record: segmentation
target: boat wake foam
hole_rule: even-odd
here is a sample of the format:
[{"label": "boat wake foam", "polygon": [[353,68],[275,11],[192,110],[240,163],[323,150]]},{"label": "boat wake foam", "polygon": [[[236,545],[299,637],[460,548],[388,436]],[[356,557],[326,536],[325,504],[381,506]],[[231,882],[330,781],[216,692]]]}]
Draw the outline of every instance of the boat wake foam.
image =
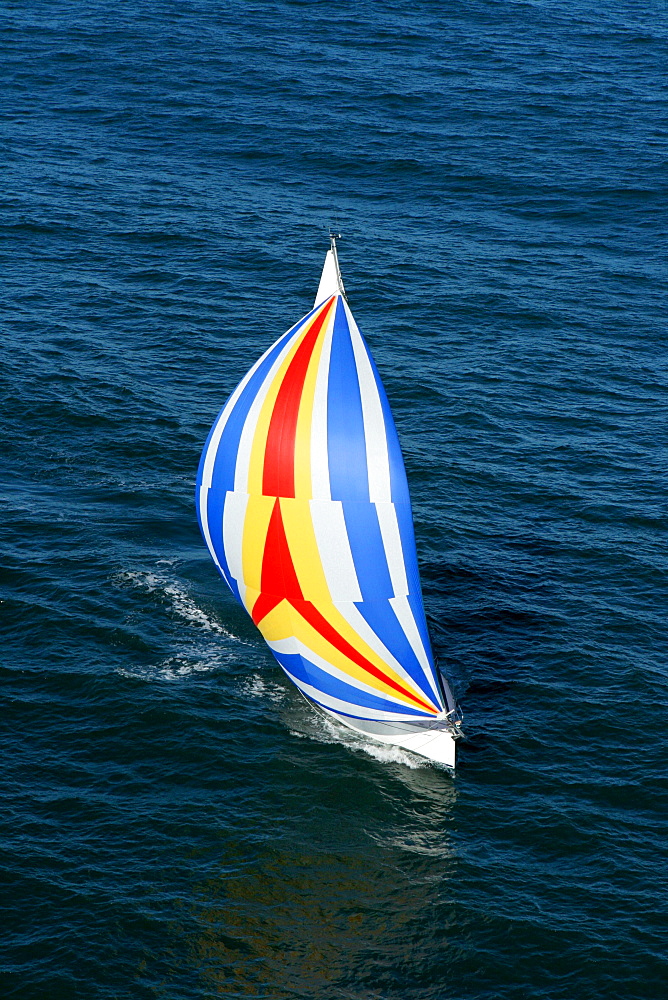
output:
[{"label": "boat wake foam", "polygon": [[258,674],[254,674],[243,680],[240,685],[240,691],[244,696],[269,701],[276,704],[284,701],[288,694],[285,688],[278,683],[267,681]]},{"label": "boat wake foam", "polygon": [[167,578],[162,574],[147,570],[148,571],[123,571],[116,575],[115,579],[120,585],[129,584],[148,593],[156,593],[166,598],[170,604],[172,612],[178,617],[206,631],[211,631],[243,643],[244,640],[240,640],[198,606],[185,589],[172,579]]},{"label": "boat wake foam", "polygon": [[198,673],[210,673],[224,668],[232,658],[229,654],[214,654],[199,656],[185,654],[176,654],[154,665],[146,666],[137,666],[131,669],[123,667],[117,668],[117,672],[122,676],[145,680],[178,681]]},{"label": "boat wake foam", "polygon": [[[238,660],[238,645],[250,645],[235,635],[199,606],[188,591],[186,584],[164,571],[154,570],[125,570],[117,573],[113,579],[115,585],[124,588],[133,588],[147,595],[154,595],[161,604],[166,605],[169,617],[179,623],[178,631],[172,637],[177,648],[155,664],[118,668],[117,672],[124,676],[147,680],[178,681],[193,675],[217,671]],[[174,560],[160,560],[158,565],[165,564],[171,568]],[[184,624],[188,627],[183,631]]]},{"label": "boat wake foam", "polygon": [[338,743],[353,751],[361,751],[381,762],[399,764],[414,770],[429,766],[429,761],[399,747],[374,741],[343,726],[313,710],[308,720],[301,718],[299,727],[290,724],[290,733],[300,738],[310,739],[322,743]]}]

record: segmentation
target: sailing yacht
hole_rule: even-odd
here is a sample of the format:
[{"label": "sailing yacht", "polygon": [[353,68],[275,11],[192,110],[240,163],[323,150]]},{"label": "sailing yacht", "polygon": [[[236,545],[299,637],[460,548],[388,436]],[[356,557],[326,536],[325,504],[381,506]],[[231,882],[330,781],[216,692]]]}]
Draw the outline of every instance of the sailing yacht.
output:
[{"label": "sailing yacht", "polygon": [[400,445],[388,400],[373,358],[348,305],[337,255],[336,238],[332,235],[313,308],[270,347],[244,377],[218,415],[203,449],[197,481],[196,502],[202,535],[221,576],[252,619],[287,676],[314,706],[364,737],[403,748],[452,768],[462,720],[448,683],[437,668],[429,638],[420,585],[409,492]]}]

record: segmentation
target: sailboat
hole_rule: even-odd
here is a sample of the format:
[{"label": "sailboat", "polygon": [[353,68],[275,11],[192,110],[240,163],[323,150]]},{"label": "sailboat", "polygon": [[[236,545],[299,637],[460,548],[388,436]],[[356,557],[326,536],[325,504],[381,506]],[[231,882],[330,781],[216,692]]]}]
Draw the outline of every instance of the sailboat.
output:
[{"label": "sailboat", "polygon": [[431,647],[421,593],[409,492],[397,433],[380,375],[348,305],[338,260],[336,238],[332,235],[313,308],[265,352],[238,385],[214,422],[203,450],[197,479],[196,502],[202,535],[222,578],[251,617],[283,670],[310,703],[362,737],[401,747],[430,760],[453,767],[461,717],[450,688],[437,667]]}]

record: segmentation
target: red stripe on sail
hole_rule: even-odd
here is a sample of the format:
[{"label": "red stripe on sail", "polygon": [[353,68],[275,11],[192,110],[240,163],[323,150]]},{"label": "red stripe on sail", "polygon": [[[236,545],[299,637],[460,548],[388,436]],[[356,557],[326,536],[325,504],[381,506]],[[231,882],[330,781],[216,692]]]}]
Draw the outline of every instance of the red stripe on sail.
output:
[{"label": "red stripe on sail", "polygon": [[318,336],[329,313],[334,299],[332,298],[316,319],[297,350],[286,372],[276,398],[270,422],[265,451],[263,474],[263,495],[294,497],[294,463],[296,430],[300,403],[308,367]]},{"label": "red stripe on sail", "polygon": [[332,646],[372,676],[386,684],[403,697],[411,700],[433,714],[435,708],[392,679],[365,657],[334,628],[318,610],[312,602],[304,600],[290,551],[281,515],[280,500],[276,498],[268,528],[263,557],[261,576],[261,592],[253,607],[252,618],[256,625],[283,600],[287,600],[304,619]]},{"label": "red stripe on sail", "polygon": [[332,627],[314,605],[308,601],[297,601],[291,600],[291,604],[314,629],[335,648],[367,672],[399,693],[432,713],[435,711],[432,705],[417,696],[398,683],[394,681],[359,652],[342,636]]},{"label": "red stripe on sail", "polygon": [[271,594],[261,593],[256,600],[253,608],[251,618],[257,626],[262,619],[274,609],[283,599],[279,596]]},{"label": "red stripe on sail", "polygon": [[253,621],[257,624],[283,599],[293,599],[302,600],[303,596],[290,552],[281,515],[280,502],[277,497],[274,505],[268,527],[263,556],[261,575],[261,592],[255,603],[252,613]]}]

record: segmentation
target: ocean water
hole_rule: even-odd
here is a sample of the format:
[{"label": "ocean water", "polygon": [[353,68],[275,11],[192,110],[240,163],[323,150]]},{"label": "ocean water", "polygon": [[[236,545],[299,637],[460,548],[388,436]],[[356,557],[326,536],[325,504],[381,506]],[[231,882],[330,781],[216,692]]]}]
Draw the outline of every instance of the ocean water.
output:
[{"label": "ocean water", "polygon": [[[667,466],[666,207],[668,195],[668,13],[663,3],[481,0],[448,3],[155,0],[123,5],[31,2],[3,6],[0,189],[2,315],[1,793],[0,995],[18,1000],[254,998],[265,1000],[653,1000],[666,995]],[[315,715],[290,685],[218,577],[198,534],[192,494],[200,450],[219,407],[253,361],[312,305],[331,224],[341,230],[340,259],[350,303],[383,374],[406,456],[427,611],[436,651],[466,714],[455,776],[405,753],[347,737]]]}]

